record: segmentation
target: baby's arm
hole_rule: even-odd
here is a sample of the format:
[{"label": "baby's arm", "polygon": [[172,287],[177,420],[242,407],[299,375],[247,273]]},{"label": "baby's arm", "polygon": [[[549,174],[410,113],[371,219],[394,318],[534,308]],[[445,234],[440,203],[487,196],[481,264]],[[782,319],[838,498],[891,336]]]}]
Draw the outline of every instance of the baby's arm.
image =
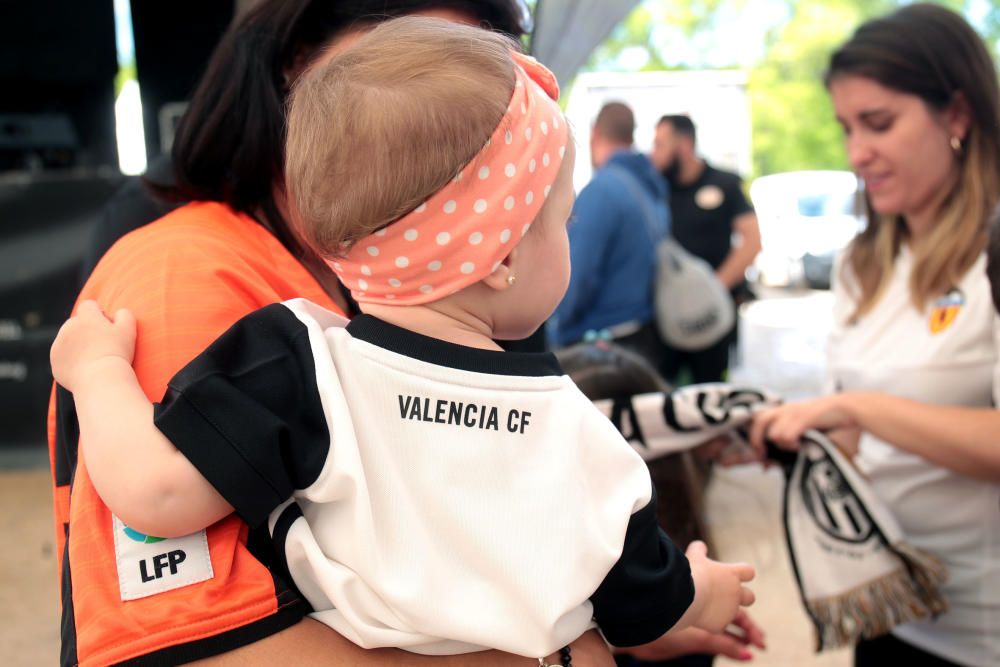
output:
[{"label": "baby's arm", "polygon": [[753,604],[753,593],[742,584],[754,578],[753,568],[745,564],[726,564],[707,559],[705,543],[695,541],[683,555],[656,523],[654,493],[649,503],[632,515],[628,525],[622,555],[592,597],[596,620],[609,642],[618,647],[636,646],[656,640],[664,634],[693,626],[715,633],[721,632],[737,617],[741,607]]},{"label": "baby's arm", "polygon": [[94,301],[80,303],[75,315],[61,329],[52,347],[51,358],[54,379],[73,394],[81,434],[80,443],[83,458],[95,487],[108,508],[127,525],[142,533],[163,537],[186,535],[210,525],[232,512],[232,508],[192,464],[154,425],[152,404],[142,391],[131,365],[135,346],[136,322],[128,311],[118,311],[112,323]]},{"label": "baby's arm", "polygon": [[656,497],[654,489],[649,502],[630,517],[621,555],[592,597],[595,619],[609,643],[618,647],[637,646],[657,639],[680,622],[695,599],[695,582],[687,559],[659,527],[656,518]]}]

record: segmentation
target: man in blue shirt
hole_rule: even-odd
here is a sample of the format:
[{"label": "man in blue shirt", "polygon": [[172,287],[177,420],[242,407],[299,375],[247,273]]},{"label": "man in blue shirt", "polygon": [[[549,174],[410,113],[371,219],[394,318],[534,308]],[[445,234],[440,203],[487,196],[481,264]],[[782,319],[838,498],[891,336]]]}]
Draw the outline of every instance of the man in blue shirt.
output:
[{"label": "man in blue shirt", "polygon": [[669,232],[666,182],[645,156],[633,149],[635,122],[631,109],[622,103],[613,102],[605,105],[598,114],[590,139],[591,158],[596,171],[592,180],[578,195],[569,227],[572,274],[569,288],[554,316],[552,331],[555,344],[563,346],[584,340],[609,339],[638,352],[658,367],[662,354],[662,346],[653,321],[653,286],[656,264],[656,246]]}]

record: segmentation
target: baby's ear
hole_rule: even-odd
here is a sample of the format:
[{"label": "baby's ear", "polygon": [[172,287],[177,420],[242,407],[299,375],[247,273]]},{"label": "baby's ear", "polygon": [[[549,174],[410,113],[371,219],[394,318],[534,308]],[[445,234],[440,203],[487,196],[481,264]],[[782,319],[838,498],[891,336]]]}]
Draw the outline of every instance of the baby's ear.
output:
[{"label": "baby's ear", "polygon": [[488,287],[496,291],[501,292],[510,288],[514,283],[514,275],[511,268],[511,261],[516,248],[508,256],[498,264],[494,271],[481,280]]}]

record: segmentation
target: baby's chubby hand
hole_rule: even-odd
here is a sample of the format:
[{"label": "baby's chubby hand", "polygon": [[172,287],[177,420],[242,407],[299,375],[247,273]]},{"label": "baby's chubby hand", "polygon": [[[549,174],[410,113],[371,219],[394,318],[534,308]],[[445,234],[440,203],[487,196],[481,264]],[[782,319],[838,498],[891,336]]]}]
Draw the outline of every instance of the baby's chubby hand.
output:
[{"label": "baby's chubby hand", "polygon": [[722,563],[708,558],[706,545],[702,542],[693,542],[686,551],[696,588],[696,597],[693,605],[691,622],[695,626],[714,633],[721,632],[736,619],[742,608],[752,605],[754,601],[754,594],[745,584],[753,580],[755,573],[753,566],[743,563]]},{"label": "baby's chubby hand", "polygon": [[61,328],[50,351],[50,358],[54,380],[72,393],[102,364],[109,362],[131,364],[134,356],[136,333],[136,320],[129,310],[118,310],[112,321],[107,317],[95,301],[83,301],[78,306],[75,314]]}]

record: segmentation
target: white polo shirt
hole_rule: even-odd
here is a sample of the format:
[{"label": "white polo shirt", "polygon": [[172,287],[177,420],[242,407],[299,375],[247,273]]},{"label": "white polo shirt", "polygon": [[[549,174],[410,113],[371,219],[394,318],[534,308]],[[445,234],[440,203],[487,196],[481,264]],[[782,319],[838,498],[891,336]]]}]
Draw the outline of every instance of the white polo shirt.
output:
[{"label": "white polo shirt", "polygon": [[[911,302],[909,283],[913,258],[905,246],[896,261],[890,285],[874,309],[854,324],[847,323],[856,305],[844,286],[842,262],[838,262],[834,292],[834,325],[829,344],[829,387],[839,391],[858,390],[879,391],[927,403],[976,407],[995,407],[1000,349],[1000,330],[985,272],[985,254],[974,264],[953,291],[919,311]],[[915,646],[961,664],[985,667],[1000,666],[1000,485],[983,482],[943,469],[867,434],[863,434],[856,463],[870,477],[873,488],[898,519],[910,543],[943,559],[950,577],[943,590],[951,609],[936,620],[907,624],[893,631],[897,637]],[[985,445],[1000,447],[1000,433],[982,433]]]}]

